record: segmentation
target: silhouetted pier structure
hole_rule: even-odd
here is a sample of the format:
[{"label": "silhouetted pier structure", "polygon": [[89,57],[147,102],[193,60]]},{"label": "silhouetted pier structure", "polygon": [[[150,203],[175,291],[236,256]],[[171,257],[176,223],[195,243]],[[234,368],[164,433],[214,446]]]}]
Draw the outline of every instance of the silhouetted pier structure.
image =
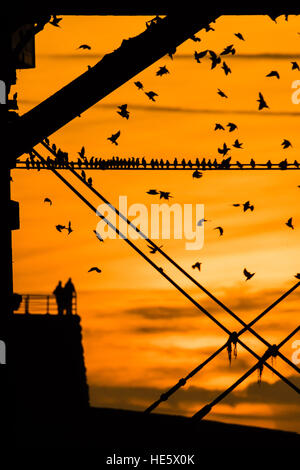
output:
[{"label": "silhouetted pier structure", "polygon": [[[199,15],[196,6],[190,5],[184,9],[173,2],[154,2],[134,8],[117,2],[113,5],[92,6],[85,2],[85,7],[71,7],[61,2],[55,8],[45,2],[31,13],[26,5],[18,7],[18,12],[13,11],[6,19],[9,32],[1,31],[5,51],[0,78],[6,85],[6,104],[1,105],[0,122],[9,147],[2,174],[2,184],[11,214],[4,227],[6,259],[3,263],[9,309],[0,316],[0,329],[7,344],[9,375],[6,367],[0,371],[2,377],[9,378],[9,390],[3,402],[6,407],[8,394],[16,395],[11,411],[19,424],[12,432],[19,445],[50,447],[104,446],[118,448],[129,446],[155,446],[205,446],[234,448],[238,446],[256,447],[295,446],[299,440],[299,435],[202,421],[202,419],[219,401],[256,370],[266,366],[299,394],[299,389],[266,361],[280,354],[280,347],[298,331],[299,326],[277,345],[270,345],[263,337],[258,338],[267,346],[262,358],[238,338],[245,330],[255,334],[251,324],[247,325],[239,318],[242,328],[239,333],[229,331],[146,255],[130,242],[132,248],[200,310],[222,329],[228,338],[222,348],[229,350],[238,343],[256,358],[258,362],[218,397],[196,413],[193,419],[149,414],[152,410],[183,385],[190,376],[180,379],[176,385],[166,392],[142,414],[117,410],[90,409],[83,354],[80,321],[78,315],[60,316],[45,314],[24,315],[12,314],[13,281],[12,276],[11,231],[19,228],[18,206],[10,197],[11,168],[41,169],[43,165],[16,160],[25,153],[32,152],[43,162],[43,157],[31,149],[39,143],[163,56],[175,52],[176,47],[223,14],[269,14],[273,19],[282,14],[300,14],[300,6],[289,2],[281,6],[264,6],[260,3],[238,5],[228,2],[221,7],[212,4]],[[8,100],[9,89],[16,81],[16,69],[35,66],[34,37],[54,15],[61,14],[167,14],[166,19],[156,18],[143,33],[122,43],[118,49],[106,55],[93,67],[21,117],[15,114],[17,100]],[[58,171],[66,168],[43,164],[45,169],[49,169],[84,203],[94,212],[94,206]],[[237,316],[187,273],[165,253],[158,249],[166,258],[230,315]],[[221,169],[220,164],[193,168],[193,164],[177,169],[206,170],[234,170],[251,169],[228,161]],[[146,163],[145,168],[124,163],[101,169],[167,169],[167,161],[157,166]],[[272,164],[265,168],[264,163],[252,165],[251,170],[283,170],[298,169],[298,164],[289,162],[281,167]],[[193,375],[219,353],[220,349],[193,371]],[[80,179],[75,170],[86,167],[69,165],[68,170]],[[256,322],[274,307],[270,306],[257,316]],[[291,290],[281,296],[281,300],[298,287],[298,282]],[[29,54],[24,54],[24,48],[31,44]],[[25,33],[18,35],[18,28],[25,28]],[[99,192],[91,188],[96,195],[105,200]],[[281,359],[288,363],[288,359],[281,355]],[[131,428],[128,433],[128,422]]]}]

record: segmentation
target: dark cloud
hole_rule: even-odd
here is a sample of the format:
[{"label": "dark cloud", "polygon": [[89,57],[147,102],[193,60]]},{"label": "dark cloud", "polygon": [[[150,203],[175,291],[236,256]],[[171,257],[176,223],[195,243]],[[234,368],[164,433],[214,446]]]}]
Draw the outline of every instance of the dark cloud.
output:
[{"label": "dark cloud", "polygon": [[[92,406],[114,406],[120,408],[141,410],[148,406],[158,398],[166,389],[150,387],[136,387],[122,386],[90,385],[90,395]],[[296,392],[280,381],[270,384],[263,381],[261,384],[251,383],[245,390],[233,392],[225,399],[221,402],[234,407],[240,404],[266,404],[270,405],[299,406],[299,398]],[[203,406],[211,401],[224,390],[218,389],[210,389],[194,386],[179,389],[169,400],[168,407],[173,411],[188,409],[192,406]],[[300,379],[297,375],[288,378],[300,388]]]},{"label": "dark cloud", "polygon": [[125,310],[125,313],[134,314],[146,319],[153,320],[175,319],[199,316],[199,313],[197,309],[189,308],[182,308],[159,306],[152,306],[150,307],[146,307],[134,308]]},{"label": "dark cloud", "polygon": [[[265,114],[255,109],[248,110],[236,109],[226,109],[210,108],[212,109],[204,108],[188,108],[172,106],[163,106],[157,105],[153,106],[128,103],[128,108],[132,111],[144,111],[154,113],[160,112],[165,113],[175,113],[198,114],[223,115],[251,115],[268,117],[269,116],[279,116],[300,117],[300,111],[276,111],[268,110]],[[95,109],[102,109],[100,110],[111,109],[116,110],[120,103],[104,103],[100,102],[92,107]],[[38,101],[30,100],[23,100],[21,99],[18,101],[20,105],[30,105],[33,107],[38,105]]]},{"label": "dark cloud", "polygon": [[[103,58],[105,54],[103,52],[99,53],[93,52],[84,52],[75,50],[74,52],[62,54],[42,54],[38,55],[38,58],[54,60],[80,60],[95,59],[99,61]],[[300,58],[300,54],[282,53],[262,53],[256,54],[238,53],[238,52],[234,55],[230,56],[230,60],[234,60],[238,59],[245,60],[264,60],[268,59],[285,60],[296,60]],[[184,54],[178,53],[174,55],[174,59],[185,60],[194,60],[194,51],[189,54]],[[201,60],[209,60],[209,57],[205,57]],[[165,56],[166,60],[169,56]]]},{"label": "dark cloud", "polygon": [[[210,109],[206,108],[188,108],[172,106],[165,106],[155,105],[155,106],[132,104],[128,103],[128,108],[133,111],[135,110],[140,111],[159,112],[176,113],[199,114],[224,115],[222,114],[231,115],[244,115],[267,116],[282,116],[299,117],[300,111],[275,111],[269,110],[265,113],[262,113],[256,109],[251,110],[233,109],[218,109],[214,108]],[[98,108],[116,109],[119,103],[99,103],[93,107]]]},{"label": "dark cloud", "polygon": [[[282,53],[262,53],[256,54],[238,53],[238,52],[234,55],[230,55],[230,60],[234,60],[239,59],[246,60],[250,59],[251,60],[255,60],[260,59],[265,60],[267,59],[288,60],[292,61],[300,58],[300,54]],[[174,58],[177,59],[187,60],[191,59],[195,60],[193,54],[182,54],[178,53],[174,55]],[[202,60],[209,60],[209,58],[205,56]]]}]

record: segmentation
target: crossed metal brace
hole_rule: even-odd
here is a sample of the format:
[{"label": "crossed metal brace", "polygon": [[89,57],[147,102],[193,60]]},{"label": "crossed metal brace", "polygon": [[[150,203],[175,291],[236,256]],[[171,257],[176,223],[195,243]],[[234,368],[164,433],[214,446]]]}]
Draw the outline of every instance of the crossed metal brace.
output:
[{"label": "crossed metal brace", "polygon": [[[100,217],[136,251],[164,277],[198,308],[224,331],[229,335],[229,339],[222,348],[221,348],[204,363],[207,363],[226,347],[230,348],[232,343],[236,346],[237,342],[241,345],[258,360],[258,364],[263,364],[282,380],[299,394],[300,392],[299,388],[270,365],[266,361],[266,352],[262,358],[257,354],[238,337],[246,331],[250,331],[253,335],[267,346],[269,350],[274,349],[274,345],[272,346],[260,335],[256,331],[252,329],[252,325],[256,322],[295,289],[300,285],[299,281],[295,286],[282,296],[251,322],[248,325],[190,275],[139,229],[122,214],[99,193],[96,189],[92,187],[73,169],[69,166],[69,171],[79,179],[83,183],[95,194],[112,209],[124,220],[149,243],[188,278],[220,306],[234,318],[245,327],[239,332],[231,332],[182,288],[159,267],[143,252],[119,231],[110,221],[100,214]],[[57,176],[91,209],[99,215],[96,208],[69,183],[55,168],[51,167],[52,172]],[[180,379],[180,381],[158,400],[144,411],[151,412],[160,403],[165,400],[182,386],[186,383],[186,379]],[[276,354],[299,373],[300,369],[282,354],[277,346]],[[48,162],[35,150],[32,150],[33,154],[39,158],[44,164]],[[47,144],[42,142],[43,146],[56,157],[56,152]],[[193,375],[201,369],[195,368]]]}]

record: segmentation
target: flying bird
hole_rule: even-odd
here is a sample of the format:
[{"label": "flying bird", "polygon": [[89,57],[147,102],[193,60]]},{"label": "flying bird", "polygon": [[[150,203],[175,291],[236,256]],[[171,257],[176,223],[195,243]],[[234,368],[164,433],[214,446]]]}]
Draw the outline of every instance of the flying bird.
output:
[{"label": "flying bird", "polygon": [[139,89],[143,89],[143,85],[140,81],[136,81],[135,83],[134,81],[134,85]]},{"label": "flying bird", "polygon": [[65,226],[58,224],[57,226],[56,224],[56,229],[60,232],[64,229],[66,229],[66,226]]},{"label": "flying bird", "polygon": [[209,221],[207,219],[203,218],[201,219],[197,222],[197,226],[203,226],[203,223]]},{"label": "flying bird", "polygon": [[124,105],[118,106],[118,109],[121,110],[116,112],[122,117],[127,119],[128,121],[129,117],[129,111],[127,109],[127,104],[122,104]]},{"label": "flying bird", "polygon": [[193,267],[191,268],[196,269],[197,268],[200,272],[202,263],[198,262],[197,262],[191,266]]},{"label": "flying bird", "polygon": [[242,146],[243,144],[238,141],[240,140],[236,139],[233,145],[233,147],[238,148],[242,148]]},{"label": "flying bird", "polygon": [[296,279],[300,279],[300,273],[297,273],[295,276]]},{"label": "flying bird", "polygon": [[222,148],[218,148],[218,153],[219,153],[225,156],[227,154],[230,149],[230,147],[228,147],[226,143],[224,143]]},{"label": "flying bird", "polygon": [[170,192],[159,191],[160,193],[160,199],[164,199],[168,200],[169,198],[174,197],[170,195]]},{"label": "flying bird", "polygon": [[170,73],[168,69],[167,70],[166,66],[161,66],[163,67],[160,67],[158,71],[156,73],[157,76],[162,76],[166,74],[169,74]]},{"label": "flying bird", "polygon": [[156,96],[158,96],[158,94],[152,91],[148,91],[150,92],[145,92],[145,93],[148,97],[150,100],[155,101],[157,101],[153,98]]},{"label": "flying bird", "polygon": [[199,42],[202,40],[200,38],[195,36],[196,35],[191,35],[189,39],[193,40],[195,42]]},{"label": "flying bird", "polygon": [[97,267],[93,267],[89,269],[88,272],[93,272],[94,271],[98,273],[101,273],[101,269],[100,269]]},{"label": "flying bird", "polygon": [[151,255],[152,254],[155,254],[158,250],[159,249],[163,247],[163,245],[159,246],[159,247],[157,246],[147,245],[150,250]]},{"label": "flying bird", "polygon": [[280,79],[280,75],[279,75],[278,71],[271,71],[270,73],[265,76],[268,77],[277,77],[275,78]]},{"label": "flying bird", "polygon": [[244,268],[243,272],[246,278],[245,280],[247,281],[252,278],[255,274],[256,273],[251,273],[245,268]]},{"label": "flying bird", "polygon": [[201,52],[194,51],[194,57],[197,63],[201,63],[200,59],[204,57],[207,53],[208,51],[206,50],[204,51],[199,51]]},{"label": "flying bird", "polygon": [[155,189],[149,189],[151,190],[147,191],[147,194],[152,195],[157,195],[160,193]]},{"label": "flying bird", "polygon": [[87,44],[82,44],[77,48],[80,49],[87,50],[91,50],[91,46],[90,46]]},{"label": "flying bird", "polygon": [[210,55],[210,59],[212,63],[211,65],[211,69],[214,69],[217,65],[221,63],[221,59],[214,51],[210,50],[208,51]]},{"label": "flying bird", "polygon": [[53,15],[53,17],[49,22],[52,26],[59,27],[61,26],[59,24],[62,19],[63,18],[59,18],[55,15]]},{"label": "flying bird", "polygon": [[83,159],[85,156],[85,147],[83,146],[80,151],[79,153],[78,151],[78,155],[81,156],[79,157]]},{"label": "flying bird", "polygon": [[217,130],[225,130],[225,129],[220,123],[216,123],[215,126],[214,130],[216,131]]},{"label": "flying bird", "polygon": [[234,33],[235,36],[239,39],[245,41],[245,40],[242,34],[238,32],[239,33]]},{"label": "flying bird", "polygon": [[229,127],[229,132],[233,132],[236,128],[237,130],[237,125],[233,123],[230,122],[225,126]]},{"label": "flying bird", "polygon": [[71,226],[71,221],[69,221],[68,226],[66,229],[67,229],[68,233],[68,235],[73,232],[73,230]]},{"label": "flying bird", "polygon": [[259,99],[257,101],[259,104],[259,110],[262,110],[264,108],[269,108],[269,107],[264,99],[263,95],[259,92]]},{"label": "flying bird", "polygon": [[192,177],[198,179],[202,177],[203,175],[204,174],[197,169],[193,172]]},{"label": "flying bird", "polygon": [[222,97],[227,98],[229,97],[221,90],[219,88],[217,93]]},{"label": "flying bird", "polygon": [[219,230],[219,236],[222,236],[224,232],[224,229],[222,227],[218,226],[219,227],[215,227],[214,230]]},{"label": "flying bird", "polygon": [[292,229],[294,229],[293,223],[292,220],[292,216],[291,219],[290,217],[286,223],[286,225]]},{"label": "flying bird", "polygon": [[50,198],[46,197],[44,200],[45,204],[46,202],[50,204],[51,207],[52,203],[52,202]]},{"label": "flying bird", "polygon": [[249,210],[253,211],[254,209],[254,205],[252,205],[251,206],[250,201],[246,201],[248,202],[243,203],[243,210],[245,213],[248,209]]},{"label": "flying bird", "polygon": [[281,144],[283,148],[283,149],[287,149],[288,147],[292,147],[292,145],[290,141],[286,139],[285,138]]},{"label": "flying bird", "polygon": [[231,74],[231,69],[229,67],[226,63],[224,60],[221,68],[224,70],[226,77],[230,72]]},{"label": "flying bird", "polygon": [[230,45],[225,48],[224,49],[220,54],[221,55],[226,55],[230,54],[234,55],[236,51],[232,43],[231,45]]},{"label": "flying bird", "polygon": [[114,134],[111,135],[111,137],[108,137],[107,140],[110,140],[112,144],[118,145],[117,139],[119,138],[121,132],[120,131],[120,130]]},{"label": "flying bird", "polygon": [[292,70],[299,70],[300,72],[300,68],[299,65],[296,61],[292,61],[294,62],[291,62],[292,66]]}]

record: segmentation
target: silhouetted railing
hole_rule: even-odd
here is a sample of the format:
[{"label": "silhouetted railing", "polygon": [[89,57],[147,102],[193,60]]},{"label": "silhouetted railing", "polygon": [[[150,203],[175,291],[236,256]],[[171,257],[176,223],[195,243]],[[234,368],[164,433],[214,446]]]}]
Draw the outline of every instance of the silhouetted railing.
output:
[{"label": "silhouetted railing", "polygon": [[[25,314],[58,314],[58,310],[56,301],[56,297],[52,294],[22,294],[22,301],[16,313]],[[74,294],[72,300],[72,314],[77,314],[77,296],[78,295]]]}]

